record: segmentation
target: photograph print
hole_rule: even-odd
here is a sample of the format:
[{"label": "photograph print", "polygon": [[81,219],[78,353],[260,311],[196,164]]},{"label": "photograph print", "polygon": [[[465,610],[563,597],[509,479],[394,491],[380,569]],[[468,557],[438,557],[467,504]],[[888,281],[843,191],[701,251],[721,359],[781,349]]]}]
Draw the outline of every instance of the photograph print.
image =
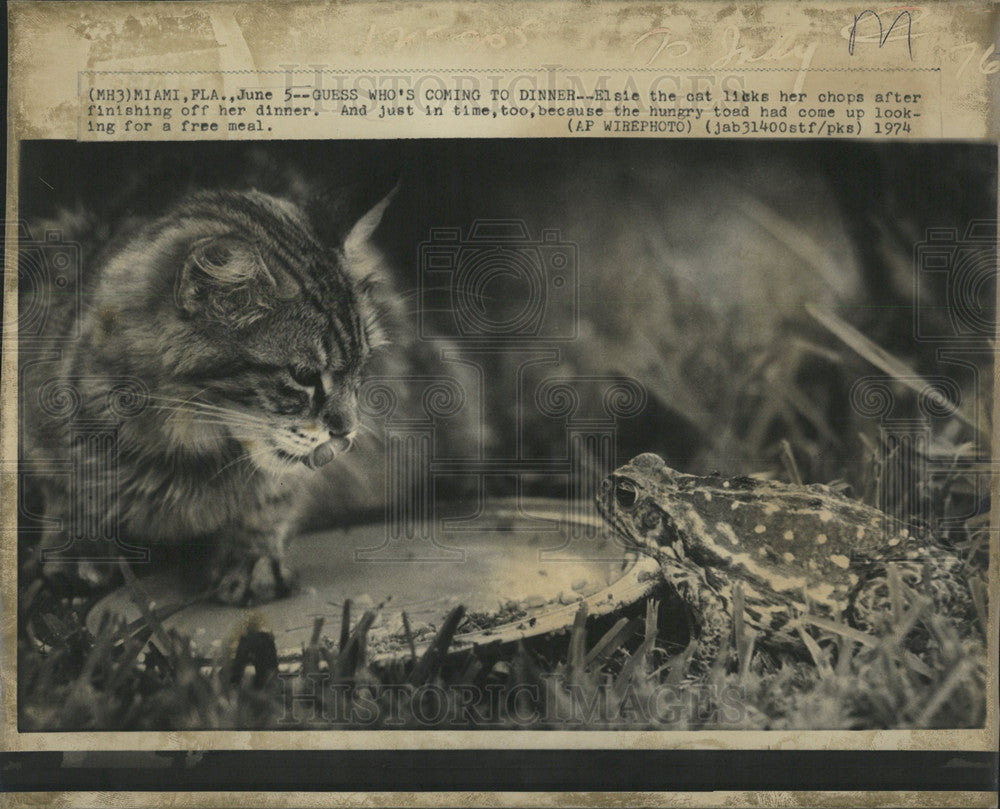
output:
[{"label": "photograph print", "polygon": [[217,143],[22,141],[19,161],[18,366],[18,729],[22,732],[184,730],[812,730],[980,728],[986,723],[990,502],[996,314],[996,147],[965,143],[550,139]]}]

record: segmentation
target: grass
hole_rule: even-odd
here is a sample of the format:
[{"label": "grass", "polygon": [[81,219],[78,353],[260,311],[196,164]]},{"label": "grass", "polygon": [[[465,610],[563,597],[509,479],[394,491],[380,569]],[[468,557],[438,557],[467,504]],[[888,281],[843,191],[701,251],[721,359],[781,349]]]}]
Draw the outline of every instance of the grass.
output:
[{"label": "grass", "polygon": [[[565,638],[518,643],[488,657],[471,652],[449,655],[448,648],[465,610],[452,609],[423,655],[405,654],[388,664],[375,666],[367,656],[367,634],[376,614],[368,610],[351,623],[349,602],[345,604],[344,631],[337,640],[324,637],[320,620],[298,660],[280,661],[271,634],[251,627],[211,661],[197,656],[191,640],[163,627],[163,615],[150,610],[131,625],[107,619],[95,635],[84,627],[79,604],[51,598],[38,589],[30,609],[35,639],[20,638],[20,730],[346,729],[611,728],[678,730],[927,728],[981,726],[985,719],[986,665],[981,632],[962,634],[934,613],[931,601],[890,576],[893,611],[875,636],[819,620],[801,622],[808,656],[772,656],[736,619],[732,657],[699,672],[692,668],[693,643],[681,644],[672,628],[676,605],[666,592],[604,622],[591,620],[583,604]],[[917,628],[929,639],[920,658],[907,649],[906,637]],[[828,640],[818,641],[806,630],[810,625]]]},{"label": "grass", "polygon": [[[564,637],[546,637],[488,652],[449,653],[452,636],[463,621],[474,627],[482,617],[457,608],[444,619],[427,651],[418,657],[408,621],[402,621],[409,651],[388,665],[374,665],[368,654],[368,631],[376,616],[373,610],[354,618],[346,601],[340,638],[326,638],[320,621],[297,660],[279,660],[273,636],[252,626],[209,661],[198,657],[190,640],[164,628],[166,613],[147,608],[140,584],[125,575],[143,617],[130,625],[108,621],[93,635],[83,621],[92,600],[59,596],[32,571],[22,577],[19,653],[19,721],[21,730],[104,730],[358,728],[471,728],[720,730],[848,729],[978,727],[985,723],[987,670],[982,627],[986,627],[989,524],[975,474],[963,470],[976,455],[966,413],[950,412],[925,453],[899,454],[884,435],[861,434],[865,450],[841,488],[883,508],[918,529],[933,531],[966,559],[970,587],[979,613],[978,627],[957,627],[934,613],[931,601],[890,575],[891,613],[872,636],[840,624],[801,616],[804,655],[774,656],[739,618],[734,622],[730,655],[704,670],[695,670],[682,606],[665,586],[657,598],[598,621],[581,610]],[[770,457],[792,482],[815,478],[799,464],[811,445],[800,430],[776,439],[771,428],[776,412],[787,422],[803,417],[804,406],[781,411],[797,398],[789,387],[778,403],[757,413],[766,423],[743,434],[757,436],[751,456]],[[918,523],[914,493],[893,484],[908,479],[930,504],[930,525]],[[862,353],[875,350],[856,333],[830,322],[826,324]],[[930,453],[955,460],[947,474],[931,475]],[[921,635],[919,658],[909,649],[914,633]],[[794,381],[795,369],[786,367],[778,376]],[[833,432],[829,423],[811,434]],[[892,357],[882,364],[891,377]]]}]

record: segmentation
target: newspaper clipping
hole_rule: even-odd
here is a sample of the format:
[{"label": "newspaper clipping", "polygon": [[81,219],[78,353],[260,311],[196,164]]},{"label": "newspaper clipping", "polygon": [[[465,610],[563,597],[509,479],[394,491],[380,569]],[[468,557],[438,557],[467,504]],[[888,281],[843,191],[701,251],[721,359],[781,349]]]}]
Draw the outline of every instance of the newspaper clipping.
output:
[{"label": "newspaper clipping", "polygon": [[[774,800],[818,802],[817,790],[900,789],[854,795],[870,805],[992,805],[997,739],[997,27],[996,6],[957,2],[881,7],[836,3],[428,2],[30,2],[9,2],[9,85],[2,384],[2,732],[4,754],[18,754],[11,806],[44,788],[59,805],[88,805],[84,773],[117,766],[132,805],[196,805],[176,789],[248,789],[238,805],[448,805],[472,801],[597,805],[612,791],[652,805],[747,801],[745,790],[776,789]],[[728,755],[790,750],[807,757],[745,772]],[[887,780],[852,774],[866,754]],[[272,757],[334,750],[355,758],[321,759]],[[540,761],[537,779],[502,774]],[[268,757],[213,759],[213,750]]]}]

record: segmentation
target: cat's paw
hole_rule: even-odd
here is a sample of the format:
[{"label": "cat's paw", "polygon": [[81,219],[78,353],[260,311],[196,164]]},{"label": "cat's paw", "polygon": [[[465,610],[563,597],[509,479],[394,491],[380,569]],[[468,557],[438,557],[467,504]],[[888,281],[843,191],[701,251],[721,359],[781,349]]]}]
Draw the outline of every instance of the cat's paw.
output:
[{"label": "cat's paw", "polygon": [[245,605],[265,603],[289,595],[295,588],[296,576],[293,570],[281,560],[265,555],[248,555],[232,560],[219,570],[215,578],[214,597],[219,602],[232,605]]},{"label": "cat's paw", "polygon": [[119,572],[115,564],[108,562],[97,563],[90,561],[72,561],[66,562],[50,561],[44,563],[42,567],[42,577],[51,584],[76,592],[96,591],[110,587],[118,582]]}]

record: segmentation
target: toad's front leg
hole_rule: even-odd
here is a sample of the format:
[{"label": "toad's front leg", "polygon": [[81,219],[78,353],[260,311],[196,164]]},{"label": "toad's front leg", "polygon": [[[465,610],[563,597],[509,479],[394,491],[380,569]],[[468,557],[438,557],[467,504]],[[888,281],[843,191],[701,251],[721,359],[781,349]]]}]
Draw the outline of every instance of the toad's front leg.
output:
[{"label": "toad's front leg", "polygon": [[692,668],[699,672],[707,671],[721,654],[727,657],[732,649],[731,638],[733,623],[731,602],[709,581],[702,569],[664,565],[663,570],[666,577],[690,611],[693,625],[693,634],[697,640],[697,646],[692,658]]}]

